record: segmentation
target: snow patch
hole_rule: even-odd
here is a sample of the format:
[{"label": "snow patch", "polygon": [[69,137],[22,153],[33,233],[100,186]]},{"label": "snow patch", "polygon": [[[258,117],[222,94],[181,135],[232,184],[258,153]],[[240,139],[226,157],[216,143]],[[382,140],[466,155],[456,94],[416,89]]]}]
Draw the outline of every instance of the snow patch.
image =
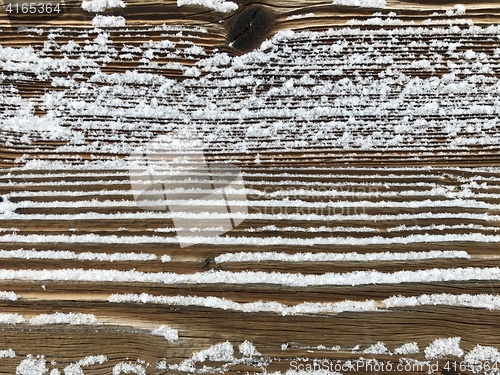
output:
[{"label": "snow patch", "polygon": [[216,344],[206,349],[193,354],[192,359],[196,362],[203,362],[207,360],[213,361],[217,361],[228,362],[234,360],[234,349],[232,344],[228,341],[222,343]]},{"label": "snow patch", "polygon": [[450,9],[445,12],[446,16],[450,17],[454,16],[458,16],[465,15],[467,10],[465,5],[461,4],[457,4],[455,5],[454,5],[453,9]]},{"label": "snow patch", "polygon": [[341,302],[319,303],[306,302],[295,305],[286,305],[275,301],[263,302],[263,301],[243,303],[236,302],[223,298],[212,296],[208,297],[186,296],[155,296],[145,293],[140,294],[114,294],[109,297],[108,301],[114,303],[149,303],[170,305],[193,306],[199,306],[218,309],[242,311],[246,313],[253,312],[271,312],[278,313],[284,316],[289,315],[332,313],[339,313],[345,311],[376,311],[377,307],[374,300],[358,301],[346,300]]},{"label": "snow patch", "polygon": [[145,375],[146,375],[146,371],[142,365],[138,364],[128,363],[122,362],[115,365],[112,371],[112,375],[128,374]]},{"label": "snow patch", "polygon": [[177,369],[181,371],[192,372],[196,371],[196,363],[200,362],[204,362],[208,360],[216,362],[231,362],[235,360],[234,353],[234,348],[232,344],[228,341],[224,342],[213,345],[207,349],[199,351],[193,354],[192,357],[182,362],[178,365],[171,366],[172,369]]},{"label": "snow patch", "polygon": [[167,255],[162,255],[161,257],[161,261],[162,263],[166,263],[171,261],[171,256]]},{"label": "snow patch", "polygon": [[108,9],[117,8],[122,8],[126,7],[126,3],[121,0],[83,0],[82,5],[81,4],[82,9],[88,12],[97,12],[95,13],[103,12]]},{"label": "snow patch", "polygon": [[387,354],[390,352],[389,351],[383,342],[376,342],[378,343],[372,345],[363,351],[364,354],[374,354],[376,355]]},{"label": "snow patch", "polygon": [[65,139],[70,135],[70,131],[62,125],[61,119],[50,112],[43,116],[34,116],[30,108],[27,111],[19,110],[18,113],[8,118],[4,118],[0,120],[0,128],[3,130],[8,130],[21,133],[32,133],[42,135],[52,140]]},{"label": "snow patch", "polygon": [[461,337],[451,337],[449,338],[444,338],[435,340],[426,347],[424,351],[426,359],[433,360],[441,358],[448,356],[462,357],[464,355],[464,351],[460,347]]},{"label": "snow patch", "polygon": [[104,355],[100,355],[86,356],[77,363],[81,366],[87,367],[85,366],[91,366],[97,364],[102,364],[108,361],[108,358]]},{"label": "snow patch", "polygon": [[112,16],[96,15],[93,19],[91,24],[95,27],[122,27],[126,25],[126,21],[124,17],[120,16]]},{"label": "snow patch", "polygon": [[25,318],[22,315],[14,313],[0,313],[0,324],[7,324],[11,325],[16,324],[20,324],[25,322]]},{"label": "snow patch", "polygon": [[245,357],[251,358],[256,356],[260,356],[262,354],[261,353],[257,351],[256,347],[254,346],[252,342],[251,342],[247,340],[240,344],[238,348],[240,353],[241,354]]},{"label": "snow patch", "polygon": [[334,0],[333,3],[335,5],[354,6],[359,7],[380,8],[385,8],[387,5],[385,0]]},{"label": "snow patch", "polygon": [[500,353],[498,349],[490,346],[484,346],[477,344],[471,351],[466,354],[464,358],[464,362],[467,363],[468,367],[473,373],[477,374],[484,370],[485,364],[488,364],[493,371],[492,373],[499,373],[496,371],[498,368],[498,363],[500,363]]},{"label": "snow patch", "polygon": [[3,194],[0,198],[0,215],[7,218],[13,215],[14,214],[17,207],[15,204],[10,201],[8,196]]},{"label": "snow patch", "polygon": [[383,303],[387,308],[400,307],[405,307],[431,305],[439,305],[458,306],[476,308],[482,308],[492,310],[500,310],[500,296],[488,294],[479,294],[475,295],[467,294],[461,294],[457,295],[444,293],[442,294],[425,294],[418,296],[411,296],[407,297],[401,296],[392,296],[384,300]]},{"label": "snow patch", "polygon": [[153,330],[151,333],[156,336],[161,336],[165,338],[168,342],[173,342],[178,340],[178,330],[172,328],[167,325],[161,325]]},{"label": "snow patch", "polygon": [[16,354],[14,350],[10,348],[11,349],[6,349],[0,350],[0,358],[15,358],[16,356]]},{"label": "snow patch", "polygon": [[29,323],[33,325],[58,324],[83,325],[91,325],[100,324],[95,315],[91,314],[77,313],[64,313],[59,312],[51,314],[41,314],[34,317],[30,319]]},{"label": "snow patch", "polygon": [[416,342],[412,342],[410,343],[406,343],[395,349],[394,352],[397,355],[403,355],[418,354],[420,351],[417,343]]},{"label": "snow patch", "polygon": [[15,301],[19,298],[18,297],[16,293],[11,291],[0,291],[0,300],[4,300]]},{"label": "snow patch", "polygon": [[22,360],[20,364],[16,367],[16,375],[41,375],[45,374],[48,370],[46,365],[46,361],[44,356],[39,356],[35,357],[29,353],[26,359]]},{"label": "snow patch", "polygon": [[90,82],[103,83],[118,85],[130,84],[143,85],[161,85],[165,84],[169,86],[173,85],[174,81],[170,79],[159,76],[155,74],[147,73],[141,73],[135,70],[128,70],[123,73],[113,73],[109,74],[103,73],[96,73],[90,78]]},{"label": "snow patch", "polygon": [[224,13],[233,11],[238,9],[238,5],[234,2],[221,0],[177,0],[177,5],[180,7],[186,5],[196,5],[205,7],[214,10],[214,11]]}]

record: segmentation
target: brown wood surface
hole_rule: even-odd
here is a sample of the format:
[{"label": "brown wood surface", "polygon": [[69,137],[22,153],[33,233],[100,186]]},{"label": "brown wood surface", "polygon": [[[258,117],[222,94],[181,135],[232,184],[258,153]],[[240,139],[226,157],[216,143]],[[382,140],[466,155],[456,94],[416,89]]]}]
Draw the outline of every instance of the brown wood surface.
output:
[{"label": "brown wood surface", "polygon": [[[252,361],[231,364],[222,370],[230,374],[279,371],[285,373],[296,358],[327,359],[339,363],[364,357],[397,364],[401,357],[425,361],[424,349],[436,339],[460,336],[463,351],[470,351],[477,345],[500,347],[499,311],[481,308],[435,305],[385,309],[383,300],[395,295],[412,296],[437,293],[498,295],[500,280],[437,281],[371,285],[298,287],[256,283],[138,283],[1,279],[0,290],[13,291],[20,297],[17,301],[0,300],[0,313],[18,313],[28,319],[39,314],[74,312],[94,314],[104,325],[0,325],[0,349],[14,349],[16,358],[0,358],[0,374],[13,374],[26,355],[44,355],[50,368],[60,369],[89,355],[105,354],[109,361],[83,369],[86,374],[109,374],[118,362],[143,364],[148,374],[187,372],[158,370],[155,365],[164,358],[168,364],[178,364],[214,344],[228,341],[237,346],[248,339],[261,354]],[[228,151],[223,144],[215,144],[205,155],[212,161],[232,159],[243,171],[255,190],[342,186],[353,194],[342,199],[353,202],[352,209],[359,200],[402,202],[447,199],[431,194],[429,186],[459,190],[465,181],[474,181],[473,194],[500,193],[500,171],[485,167],[500,167],[499,144],[447,147],[447,133],[439,127],[417,135],[426,147],[417,147],[418,142],[369,150],[344,149],[324,145],[320,140],[299,151],[273,150],[264,134],[259,140],[261,144],[249,152]],[[191,274],[227,271],[256,271],[315,275],[375,270],[386,273],[432,269],[489,268],[499,267],[498,243],[455,241],[360,245],[336,244],[311,246],[195,245],[183,250],[175,243],[112,244],[2,241],[0,250],[26,249],[102,253],[130,252],[171,256],[171,261],[116,261],[1,258],[1,270],[26,270],[91,269]],[[164,218],[58,219],[58,215],[84,214],[91,211],[106,214],[145,212],[134,205],[87,207],[79,203],[84,200],[133,201],[126,169],[79,169],[85,161],[128,157],[107,152],[105,147],[92,154],[65,146],[68,140],[34,139],[29,145],[20,140],[24,133],[0,128],[0,195],[12,194],[12,203],[37,202],[36,207],[17,208],[15,218],[0,216],[2,234],[153,236],[155,229],[174,225]],[[191,31],[185,35],[168,37],[182,50],[193,44],[203,46],[208,56],[222,51],[234,56],[243,54],[283,29],[323,31],[331,27],[348,30],[348,20],[366,20],[380,10],[336,5],[328,1],[238,1],[239,10],[225,15],[194,6],[178,8],[174,1],[129,1],[127,7],[106,12],[127,18],[127,28],[107,29],[116,50],[165,38],[154,26],[167,25],[206,28],[206,33]],[[498,219],[434,218],[379,220],[350,219],[339,222],[253,219],[245,221],[228,235],[248,237],[250,230],[268,225],[306,227],[328,225],[338,238],[478,233],[497,236],[500,226]],[[305,314],[294,316],[266,312],[248,313],[217,308],[147,303],[110,303],[109,296],[124,293],[146,293],[157,296],[214,296],[241,303],[275,301],[289,306],[305,302],[376,301],[380,311]],[[293,254],[302,252],[357,253],[428,251],[466,251],[470,258],[397,261],[293,262],[266,261],[217,263],[212,259],[224,253],[274,251]],[[70,40],[82,43],[93,36],[92,15],[77,6],[69,13],[40,27],[40,32],[14,28],[4,13],[0,12],[0,46],[18,48],[30,46],[40,52],[55,29],[60,46]],[[427,18],[447,28],[449,18],[431,15],[452,8],[456,1],[389,1],[383,13],[394,11],[404,24],[383,26],[384,31],[424,25]],[[12,71],[3,70],[1,90],[13,89],[24,99],[33,102],[35,116],[46,116],[42,95],[65,90],[40,77],[26,73],[24,82]],[[87,144],[98,140],[103,147],[128,140],[134,145],[151,137],[147,130],[80,128],[76,116],[68,113],[63,126],[84,133]],[[181,71],[161,66],[171,61],[167,55],[156,59],[160,66],[143,68],[138,53],[128,60],[119,54],[98,68],[108,74],[135,69],[181,82],[186,79]],[[499,209],[478,207],[376,207],[361,207],[367,215],[396,215],[404,213],[469,214],[499,216]],[[429,44],[440,36],[403,36],[387,50],[406,68],[406,74],[424,79],[449,73],[445,63],[433,73],[410,68],[411,61],[398,49],[422,38],[430,43],[419,51],[424,57],[431,53]],[[463,1],[468,13],[456,17],[484,26],[500,22],[500,6],[495,2]],[[239,18],[257,7],[266,17],[261,29],[239,46],[229,45]],[[464,48],[482,52],[495,61],[490,77],[500,79],[499,36],[469,35]],[[405,343],[416,342],[421,352],[404,356],[361,352],[379,341],[391,351]],[[70,169],[39,170],[26,168],[25,163],[36,160],[60,160],[73,165]],[[314,233],[283,230],[277,234],[264,231],[251,234],[257,236],[279,235],[301,239],[333,236],[327,232]],[[148,333],[163,323],[179,330],[179,340],[172,343]],[[360,32],[315,40],[326,45],[345,40],[359,46],[366,36]],[[367,66],[344,71],[342,77],[377,76],[387,67]],[[9,110],[9,93],[1,91],[0,112]],[[441,358],[435,374],[448,373],[442,369],[446,360],[461,361],[459,357]],[[497,119],[488,136],[499,134],[498,113],[482,119]],[[84,101],[86,95],[66,89],[64,96]],[[389,197],[358,195],[370,190],[394,194]],[[244,135],[245,127],[230,118],[226,123]],[[199,57],[188,57],[174,61],[192,67]],[[44,52],[47,58],[62,59],[61,51],[55,49]],[[467,98],[468,102],[480,104],[494,99],[481,96]],[[306,68],[292,65],[286,67],[300,78]],[[57,217],[23,220],[22,215],[56,215]],[[252,88],[241,86],[241,100],[252,95]],[[297,175],[289,186],[278,173]],[[311,195],[311,203],[328,202],[331,198]],[[417,105],[425,102],[424,96],[404,99]],[[469,138],[473,132],[463,128],[456,137]],[[214,372],[225,363],[205,362]],[[500,202],[494,195],[481,200],[494,205]],[[314,12],[314,17],[291,19],[287,17]],[[292,205],[278,208],[283,212],[297,212]],[[81,71],[82,84],[94,73]],[[267,207],[250,204],[250,213]],[[366,228],[357,232],[346,231],[343,227]],[[379,41],[390,39],[385,33],[374,37]],[[293,136],[300,140],[302,130],[298,126]],[[364,369],[358,373],[391,373]],[[357,26],[363,31],[382,27],[369,26]],[[299,42],[291,41],[289,47],[303,48]],[[155,233],[161,237],[173,237],[175,233]],[[266,83],[257,88],[257,93],[267,91]],[[206,87],[192,87],[199,96]],[[155,119],[156,123],[167,125],[169,119]],[[258,152],[262,161],[258,166],[253,162]],[[463,227],[470,224],[484,227],[480,230]],[[265,203],[265,198],[253,197],[251,201]],[[224,78],[213,76],[214,87]],[[80,121],[95,120],[83,114]],[[96,120],[113,120],[110,114]],[[51,207],[51,201],[68,203]],[[451,225],[443,232],[438,225]],[[401,116],[396,107],[391,115]],[[43,194],[60,190],[60,195]],[[124,115],[124,122],[136,121]],[[405,224],[407,229],[391,230]],[[125,111],[118,103],[115,111]],[[376,131],[366,128],[365,135]],[[77,59],[79,51],[70,56]]]}]

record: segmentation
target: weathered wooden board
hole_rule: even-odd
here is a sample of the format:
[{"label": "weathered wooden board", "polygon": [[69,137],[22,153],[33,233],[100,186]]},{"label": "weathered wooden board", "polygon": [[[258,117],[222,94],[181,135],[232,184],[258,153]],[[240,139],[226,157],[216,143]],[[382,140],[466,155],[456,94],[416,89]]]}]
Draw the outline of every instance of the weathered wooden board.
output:
[{"label": "weathered wooden board", "polygon": [[[386,8],[354,7],[314,1],[238,2],[238,10],[223,14],[198,6],[179,6],[173,1],[143,2],[127,0],[127,6],[102,13],[126,18],[126,27],[92,28],[94,13],[85,12],[79,4],[60,17],[26,29],[0,13],[0,291],[0,374],[240,373],[336,373],[488,373],[476,366],[500,366],[499,292],[500,166],[499,144],[500,116],[500,7],[493,2],[464,1],[465,13],[451,1],[387,1]],[[223,182],[237,169],[244,183],[244,214],[229,212],[231,220],[245,219],[225,234],[197,244],[194,238],[219,217],[198,215],[207,222],[193,233],[193,246],[179,247],[175,210],[145,210],[134,198],[129,157],[133,150],[163,136],[171,137],[179,129],[195,129],[204,146],[202,156],[184,150],[188,168],[173,176],[165,169],[153,175],[169,193],[180,187],[184,199],[195,199],[184,210],[197,214],[196,208],[204,187],[204,163],[226,162],[227,173],[211,170],[213,184]],[[179,333],[171,342],[151,332],[164,324]],[[172,158],[172,149],[151,158]]]}]

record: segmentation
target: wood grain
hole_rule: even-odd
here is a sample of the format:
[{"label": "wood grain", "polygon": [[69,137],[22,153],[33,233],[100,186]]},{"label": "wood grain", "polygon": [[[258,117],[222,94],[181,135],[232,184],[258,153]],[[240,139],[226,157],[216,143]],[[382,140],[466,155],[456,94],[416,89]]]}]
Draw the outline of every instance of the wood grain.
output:
[{"label": "wood grain", "polygon": [[[473,114],[470,107],[497,103],[500,64],[498,35],[485,33],[411,34],[409,27],[450,27],[450,18],[444,14],[457,3],[450,1],[388,1],[385,10],[334,5],[329,1],[237,1],[239,9],[225,15],[197,6],[178,7],[175,1],[129,1],[126,8],[109,10],[104,14],[125,17],[127,28],[107,28],[109,43],[105,49],[64,51],[60,48],[71,40],[80,45],[93,45],[99,32],[92,28],[93,13],[83,11],[79,5],[63,16],[31,29],[19,29],[0,11],[0,46],[5,49],[30,47],[46,59],[91,59],[95,65],[75,65],[71,71],[52,72],[47,76],[4,66],[0,72],[0,109],[2,122],[15,112],[18,98],[32,105],[32,118],[46,118],[51,112],[69,134],[82,134],[83,143],[34,132],[26,143],[24,132],[0,123],[0,193],[16,206],[15,215],[0,214],[1,290],[14,291],[19,297],[17,301],[0,300],[1,313],[23,315],[26,323],[1,325],[0,350],[12,348],[17,356],[0,358],[0,374],[14,374],[23,359],[43,354],[48,368],[60,370],[90,355],[106,354],[107,361],[84,369],[85,374],[110,374],[121,362],[144,367],[147,374],[203,372],[202,366],[211,366],[206,372],[236,374],[287,371],[301,358],[309,364],[315,359],[335,364],[367,357],[396,365],[403,359],[425,361],[424,349],[437,339],[461,337],[460,346],[467,353],[479,345],[500,348],[498,310],[466,306],[428,305],[386,307],[388,297],[441,294],[498,296],[499,279],[435,280],[413,282],[299,286],[265,283],[257,278],[249,283],[82,281],[5,277],[7,271],[108,270],[166,273],[196,277],[201,274],[257,272],[302,275],[344,274],[375,270],[385,274],[438,270],[443,274],[474,267],[487,271],[499,268],[498,241],[472,241],[472,234],[496,237],[499,230],[500,156],[496,138],[500,127],[497,112]],[[180,113],[142,119],[131,109],[155,98],[156,83],[129,85],[132,89],[99,115],[84,110],[99,101],[97,90],[114,87],[112,83],[92,81],[93,75],[132,72],[155,74],[183,86],[183,93],[167,92],[159,99],[190,114],[204,109],[184,94],[189,93],[223,108],[230,115],[207,122],[226,130],[234,140],[246,138],[249,126],[267,123],[260,134],[252,136],[253,148],[240,151],[216,137],[204,155],[209,162],[230,161],[243,171],[246,186],[254,190],[248,197],[251,217],[226,235],[230,237],[263,238],[282,237],[300,241],[293,244],[198,244],[182,250],[176,242],[173,221],[163,216],[142,218],[144,211],[134,203],[127,168],[106,168],[95,161],[125,160],[130,149],[185,123]],[[350,119],[343,110],[308,120],[298,120],[284,111],[270,119],[259,115],[286,102],[290,113],[307,103],[304,97],[266,95],[292,77],[297,82],[312,70],[317,81],[377,79],[395,66],[408,77],[430,80],[448,75],[459,62],[438,43],[457,43],[458,52],[474,51],[490,61],[489,80],[472,94],[446,94],[437,88],[421,94],[410,93],[381,117],[374,113],[361,114],[358,136],[371,137],[378,132],[394,135],[394,129],[412,109],[417,110],[430,101],[438,101],[446,110],[419,116],[433,125],[398,144],[377,144],[372,148],[341,147],[336,143],[345,133],[341,128],[332,128],[331,133],[312,137],[313,129],[321,122],[347,123]],[[314,313],[287,315],[266,311],[250,312],[189,304],[110,302],[110,295],[126,293],[171,297],[211,297],[242,304],[274,302],[289,306],[300,304],[373,301],[379,310]],[[283,60],[254,61],[240,69],[242,81],[236,89],[225,86],[230,67],[216,71],[200,70],[199,77],[186,77],[185,70],[223,52],[232,58],[246,54],[283,30],[322,32],[333,27],[337,32],[274,42]],[[217,256],[241,252],[305,253],[357,254],[463,251],[468,257],[403,260],[294,262],[265,260],[216,262]],[[241,361],[206,361],[194,364],[196,369],[161,369],[160,361],[176,366],[211,346],[228,341],[234,345],[237,359],[239,344],[250,340],[261,354]],[[500,22],[500,7],[493,2],[465,1],[466,14],[450,17],[465,30],[469,21],[482,28]],[[31,317],[57,312],[94,314],[102,325],[30,325]],[[358,60],[344,66],[340,76],[331,75],[342,59],[357,54],[368,60],[373,55],[370,42],[383,46],[377,52],[393,59],[370,65]],[[154,260],[105,260],[77,258],[81,254],[133,253],[156,255]],[[325,53],[323,66],[312,66],[314,46],[347,45],[336,59]],[[175,46],[157,53],[153,65],[144,64],[145,43],[159,43],[167,39]],[[445,374],[444,363],[464,359],[451,355],[429,363],[434,367],[404,372]],[[394,12],[401,23],[381,26],[368,23],[375,12]],[[171,343],[150,333],[162,324],[179,330],[179,340]],[[433,71],[411,66],[416,57],[443,58]],[[313,93],[315,83],[298,83],[318,104],[323,96],[332,102],[343,95]],[[263,132],[278,121],[293,123],[284,136]],[[441,203],[451,200],[445,192],[477,201],[476,207]],[[456,109],[454,120],[469,124],[450,136],[447,113]],[[488,121],[492,124],[473,145],[463,141],[477,136],[474,124]],[[286,192],[294,202],[272,205],[269,193]],[[421,349],[416,354],[397,354],[396,348],[413,341]],[[395,80],[381,101],[395,99],[403,90]],[[117,236],[106,244],[83,240],[84,235]],[[69,259],[43,259],[52,250],[67,250]],[[288,145],[304,138],[307,142],[296,149],[275,147],[276,138]],[[23,249],[38,252],[39,258],[15,257],[12,252]],[[60,93],[62,109],[47,104],[46,96]],[[25,242],[28,235],[66,235],[63,240],[46,241],[42,236]],[[400,243],[397,237],[430,236],[428,241]],[[301,241],[334,238],[339,242],[304,246]],[[387,353],[363,352],[380,341],[386,345]],[[30,166],[42,161],[62,162],[46,170]],[[74,80],[73,86],[54,86],[54,77]],[[323,205],[341,200],[338,212],[322,210]],[[142,243],[127,243],[122,239],[135,236],[151,239]],[[393,374],[364,367],[357,370],[362,374]],[[280,212],[285,218],[259,217],[255,214]],[[207,124],[205,117],[192,115],[191,124]],[[254,114],[243,121],[236,113],[245,109]],[[194,46],[203,46],[203,55],[185,51]],[[440,240],[440,235],[458,235],[458,240]],[[258,85],[244,83],[249,75],[260,81]],[[370,103],[359,102],[355,110],[370,108]],[[318,214],[314,219],[292,214]],[[85,217],[90,213],[101,214],[101,218]],[[164,255],[172,257],[168,263],[159,259]],[[226,104],[240,100],[239,108]],[[347,215],[341,220],[334,220],[335,214]],[[289,57],[292,50],[303,59]]]}]

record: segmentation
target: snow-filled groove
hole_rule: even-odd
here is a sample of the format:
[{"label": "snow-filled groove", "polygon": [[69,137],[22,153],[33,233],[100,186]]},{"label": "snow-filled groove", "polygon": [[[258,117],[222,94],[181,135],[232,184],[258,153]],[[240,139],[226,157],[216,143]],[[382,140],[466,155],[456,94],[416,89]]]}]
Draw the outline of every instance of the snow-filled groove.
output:
[{"label": "snow-filled groove", "polygon": [[500,267],[478,268],[470,267],[469,268],[443,269],[433,268],[416,271],[400,271],[392,273],[385,273],[377,271],[357,271],[343,274],[335,273],[328,273],[317,275],[290,274],[275,272],[271,273],[250,271],[242,272],[230,272],[226,271],[212,272],[202,272],[189,275],[168,272],[154,273],[147,273],[133,270],[129,271],[86,269],[37,270],[27,269],[13,270],[5,269],[0,269],[0,280],[30,280],[53,281],[100,282],[107,283],[118,282],[129,283],[136,282],[141,283],[180,284],[216,284],[220,283],[235,284],[264,284],[302,287],[322,285],[346,285],[353,286],[362,285],[395,284],[406,282],[412,283],[427,282],[465,281],[473,280],[482,281],[497,280],[500,276]]},{"label": "snow-filled groove", "polygon": [[[290,246],[309,247],[321,245],[333,245],[360,246],[377,245],[435,243],[452,243],[459,242],[482,243],[500,243],[500,235],[485,235],[478,233],[465,233],[463,234],[433,235],[425,234],[419,235],[413,234],[403,237],[386,238],[378,236],[364,238],[352,237],[318,237],[297,239],[282,237],[224,237],[216,236],[212,237],[191,235],[182,238],[186,243],[216,245],[237,245],[262,247],[269,246]],[[178,244],[179,238],[175,237],[143,236],[119,236],[115,235],[101,236],[93,234],[85,235],[40,235],[36,234],[26,235],[9,234],[0,236],[0,243],[33,243],[44,244],[49,243],[86,244],[90,243],[99,244]]]},{"label": "snow-filled groove", "polygon": [[272,374],[500,374],[500,329],[498,324],[500,276],[500,148],[500,8],[493,2],[455,2],[355,0],[277,2],[92,0],[79,2],[67,0],[62,13],[44,24],[0,12],[0,372],[22,375],[267,373]]},{"label": "snow-filled groove", "polygon": [[354,253],[343,253],[339,254],[331,253],[303,253],[291,254],[271,252],[250,252],[228,253],[222,254],[214,258],[215,263],[238,262],[257,262],[268,261],[291,262],[317,262],[328,261],[332,262],[347,261],[362,261],[391,260],[393,261],[425,259],[448,258],[469,258],[469,254],[463,251],[429,251],[427,252],[379,253],[364,254]]},{"label": "snow-filled groove", "polygon": [[335,303],[305,303],[289,306],[275,302],[267,302],[237,303],[228,299],[214,297],[156,296],[144,293],[139,294],[112,294],[108,300],[112,303],[120,303],[155,304],[189,306],[200,306],[217,309],[242,311],[247,312],[272,312],[283,315],[297,315],[315,313],[339,313],[345,311],[377,311],[383,309],[398,307],[398,308],[415,306],[436,305],[463,306],[495,310],[500,310],[500,300],[498,296],[485,294],[478,295],[462,294],[458,295],[446,294],[418,295],[410,297],[392,296],[382,301],[367,300],[363,301],[347,300]]}]

